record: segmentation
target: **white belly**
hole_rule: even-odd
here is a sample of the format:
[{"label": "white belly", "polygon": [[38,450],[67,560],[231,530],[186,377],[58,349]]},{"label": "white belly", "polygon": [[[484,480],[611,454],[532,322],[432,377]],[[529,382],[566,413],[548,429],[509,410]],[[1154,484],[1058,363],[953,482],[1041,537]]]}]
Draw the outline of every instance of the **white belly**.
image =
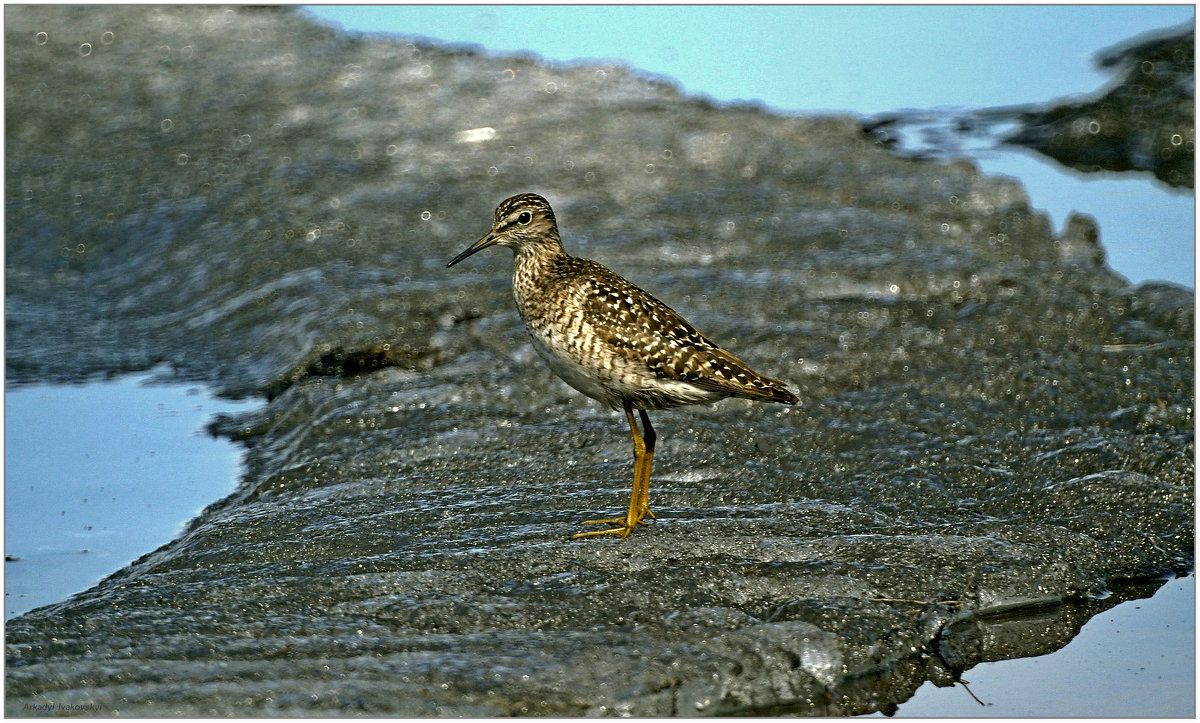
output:
[{"label": "white belly", "polygon": [[555,347],[548,344],[537,334],[531,332],[530,337],[535,349],[556,375],[577,391],[617,409],[621,408],[620,395],[614,393],[595,371],[585,368]]},{"label": "white belly", "polygon": [[710,403],[725,397],[722,393],[702,388],[686,381],[657,378],[652,372],[637,365],[617,366],[605,368],[598,365],[585,367],[556,347],[545,342],[538,334],[531,332],[530,337],[537,352],[547,363],[555,374],[576,390],[615,409],[622,409],[624,398],[630,398],[633,407],[654,409],[696,403]]}]

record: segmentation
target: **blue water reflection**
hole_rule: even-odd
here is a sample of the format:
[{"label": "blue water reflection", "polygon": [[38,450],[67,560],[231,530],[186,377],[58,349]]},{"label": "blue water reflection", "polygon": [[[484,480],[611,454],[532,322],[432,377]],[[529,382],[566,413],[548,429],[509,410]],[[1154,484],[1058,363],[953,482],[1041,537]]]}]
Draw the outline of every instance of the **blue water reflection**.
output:
[{"label": "blue water reflection", "polygon": [[240,475],[241,453],[229,440],[211,438],[203,428],[215,413],[247,410],[260,402],[238,402],[214,398],[207,389],[194,385],[146,383],[157,376],[151,373],[110,381],[76,385],[34,385],[5,390],[5,619],[79,592],[177,536],[185,523],[206,506],[232,491]]}]

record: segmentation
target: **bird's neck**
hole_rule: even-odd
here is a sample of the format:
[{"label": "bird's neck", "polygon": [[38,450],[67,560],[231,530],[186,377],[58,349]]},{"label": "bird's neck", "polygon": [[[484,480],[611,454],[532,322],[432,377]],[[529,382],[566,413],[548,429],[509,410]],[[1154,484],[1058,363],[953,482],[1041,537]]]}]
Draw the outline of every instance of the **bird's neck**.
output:
[{"label": "bird's neck", "polygon": [[556,276],[555,266],[564,259],[570,258],[556,237],[552,241],[547,239],[540,243],[524,245],[515,249],[515,253],[512,288],[517,305],[526,324],[530,323],[531,300],[536,298],[552,285]]},{"label": "bird's neck", "polygon": [[524,244],[515,249],[514,272],[514,282],[530,283],[539,284],[551,271],[556,260],[568,257],[559,239],[555,237],[541,240],[537,243]]}]

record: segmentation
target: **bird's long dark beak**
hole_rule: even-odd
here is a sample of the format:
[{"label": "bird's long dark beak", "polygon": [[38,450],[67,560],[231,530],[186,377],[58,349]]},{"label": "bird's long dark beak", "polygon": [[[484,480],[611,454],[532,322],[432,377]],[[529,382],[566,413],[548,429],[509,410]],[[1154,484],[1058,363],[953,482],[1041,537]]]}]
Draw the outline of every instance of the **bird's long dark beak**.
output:
[{"label": "bird's long dark beak", "polygon": [[495,244],[497,239],[495,233],[490,233],[473,244],[455,257],[447,264],[447,268],[451,267],[468,257],[479,251]]}]

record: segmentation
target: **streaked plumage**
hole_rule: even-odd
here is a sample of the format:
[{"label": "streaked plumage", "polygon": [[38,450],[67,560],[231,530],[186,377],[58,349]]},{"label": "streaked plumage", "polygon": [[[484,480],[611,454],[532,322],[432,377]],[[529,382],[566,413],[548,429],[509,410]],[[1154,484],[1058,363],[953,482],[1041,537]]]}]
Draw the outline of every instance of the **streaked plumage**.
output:
[{"label": "streaked plumage", "polygon": [[[514,249],[513,290],[517,306],[538,352],[558,376],[580,392],[626,413],[635,441],[635,481],[627,517],[587,522],[616,524],[616,528],[583,533],[574,537],[608,534],[627,536],[650,513],[646,499],[655,435],[645,411],[736,397],[793,404],[799,400],[780,381],[758,374],[734,356],[711,342],[676,312],[651,295],[596,262],[568,255],[562,246],[553,211],[544,197],[525,193],[503,201],[496,210],[491,232],[449,262],[449,267],[480,250],[497,244]],[[646,434],[639,434],[632,412],[638,409]]]}]

